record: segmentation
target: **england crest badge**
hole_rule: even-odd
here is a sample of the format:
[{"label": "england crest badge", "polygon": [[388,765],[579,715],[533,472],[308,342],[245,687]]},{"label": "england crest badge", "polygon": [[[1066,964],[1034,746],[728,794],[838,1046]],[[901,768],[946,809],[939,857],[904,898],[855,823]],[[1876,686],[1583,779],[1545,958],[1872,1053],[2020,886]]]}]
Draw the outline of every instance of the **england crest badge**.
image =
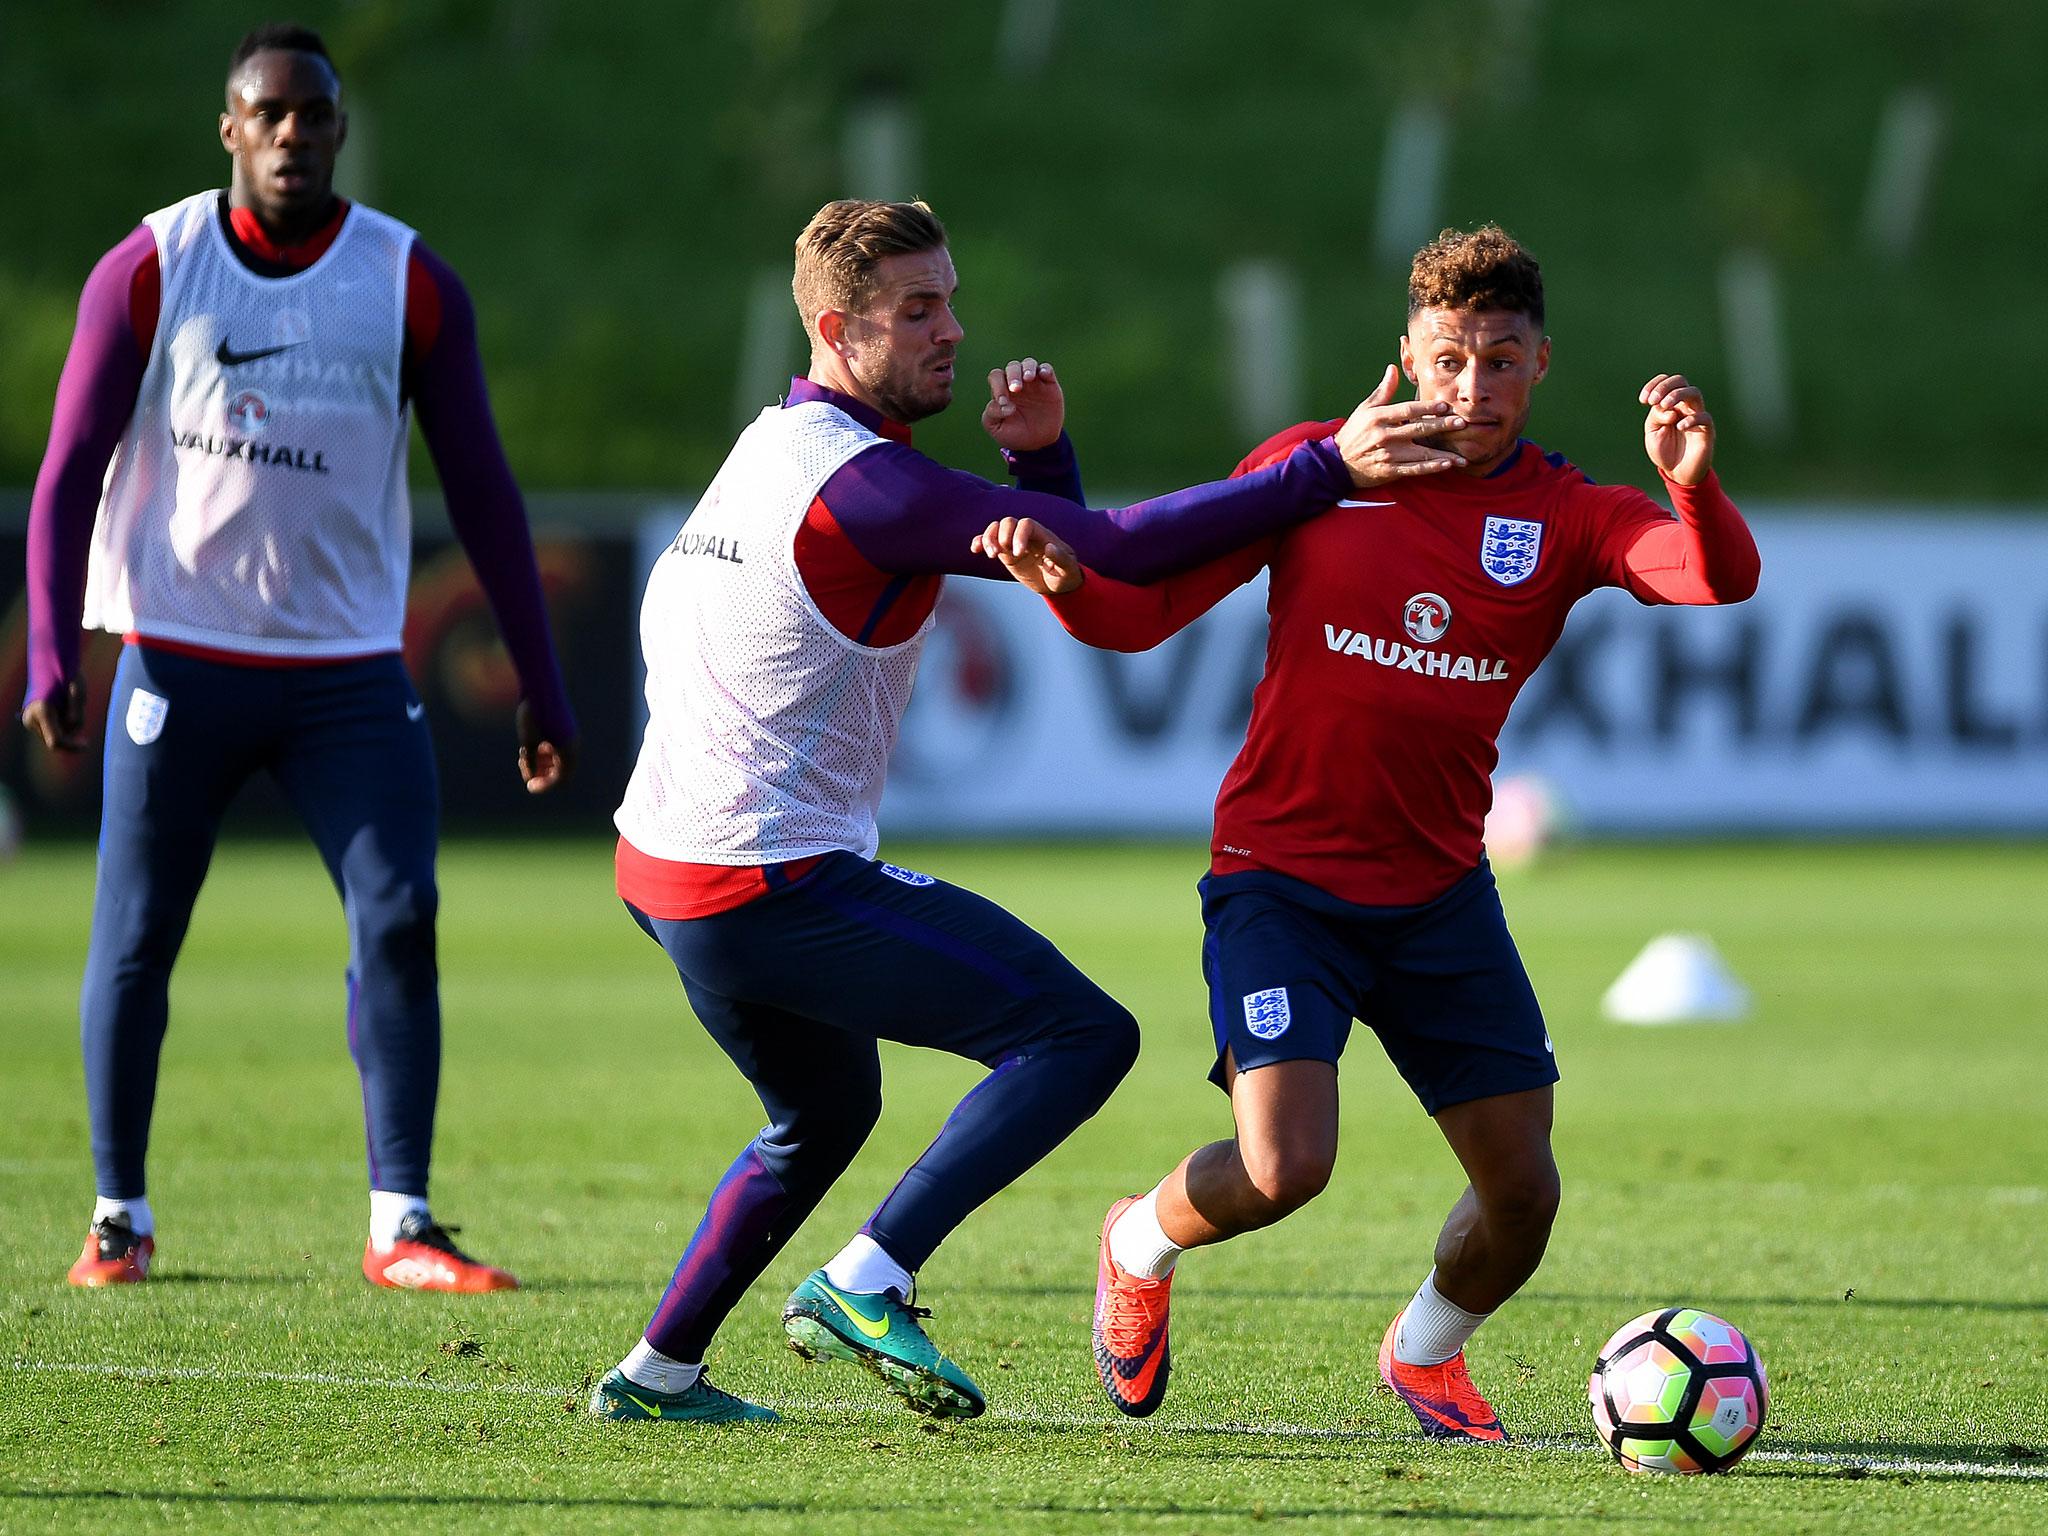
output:
[{"label": "england crest badge", "polygon": [[1526,580],[1537,568],[1544,525],[1537,521],[1489,516],[1485,523],[1479,561],[1486,574],[1502,585],[1511,586]]},{"label": "england crest badge", "polygon": [[125,720],[128,735],[138,746],[148,746],[155,742],[161,734],[168,713],[168,699],[138,687],[132,692]]}]

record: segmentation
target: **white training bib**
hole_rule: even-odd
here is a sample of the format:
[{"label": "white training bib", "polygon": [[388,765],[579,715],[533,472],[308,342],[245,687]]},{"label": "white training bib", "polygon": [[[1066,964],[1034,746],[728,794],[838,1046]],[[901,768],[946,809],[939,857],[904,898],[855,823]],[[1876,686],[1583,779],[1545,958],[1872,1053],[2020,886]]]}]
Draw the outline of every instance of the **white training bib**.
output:
[{"label": "white training bib", "polygon": [[728,866],[763,865],[845,849],[872,858],[878,845],[876,818],[888,763],[932,619],[908,640],[882,649],[846,637],[817,611],[797,572],[793,543],[807,511],[828,478],[851,458],[882,440],[832,404],[815,401],[768,409],[744,431],[688,522],[656,564],[644,598],[641,626],[649,719],[638,761],[614,821],[629,844],[655,858]]},{"label": "white training bib", "polygon": [[91,546],[85,625],[257,654],[317,657],[399,649],[412,538],[406,468],[410,413],[401,399],[405,288],[413,231],[360,203],[350,207],[334,243],[309,269],[281,278],[258,276],[238,260],[222,227],[221,194],[207,191],[148,217],[162,272],[162,308],[136,407],[110,466]]}]

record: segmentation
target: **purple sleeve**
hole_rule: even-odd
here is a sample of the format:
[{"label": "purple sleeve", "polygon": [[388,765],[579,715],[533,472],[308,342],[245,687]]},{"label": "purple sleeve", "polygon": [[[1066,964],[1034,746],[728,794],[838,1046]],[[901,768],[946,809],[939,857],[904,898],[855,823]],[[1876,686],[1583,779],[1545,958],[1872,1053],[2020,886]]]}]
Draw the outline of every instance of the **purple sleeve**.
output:
[{"label": "purple sleeve", "polygon": [[968,547],[989,522],[1004,516],[1030,516],[1071,545],[1086,566],[1116,580],[1143,585],[1196,566],[1318,514],[1351,490],[1352,481],[1331,439],[1305,443],[1272,467],[1232,479],[1204,484],[1118,509],[1095,511],[1055,495],[997,486],[970,474],[944,468],[907,446],[888,442],[860,453],[829,477],[819,496],[864,558],[890,574],[991,576],[993,565]]},{"label": "purple sleeve", "polygon": [[414,365],[414,404],[443,488],[448,518],[486,593],[527,700],[545,736],[557,743],[573,739],[577,731],[552,640],[523,501],[501,445],[490,408],[477,341],[474,309],[464,286],[445,263],[416,241],[413,274],[425,274],[439,289],[441,320],[437,338]]},{"label": "purple sleeve", "polygon": [[1041,449],[1019,451],[1003,450],[1002,456],[1018,488],[1042,494],[1053,495],[1079,505],[1086,504],[1075,451],[1068,435],[1063,431],[1054,443]]},{"label": "purple sleeve", "polygon": [[135,333],[131,312],[131,286],[140,265],[157,259],[153,234],[141,225],[96,263],[82,291],[74,336],[58,383],[49,439],[33,491],[27,539],[28,673],[27,703],[55,698],[79,673],[81,619],[91,537],[107,468],[135,407],[146,363],[145,346]]}]

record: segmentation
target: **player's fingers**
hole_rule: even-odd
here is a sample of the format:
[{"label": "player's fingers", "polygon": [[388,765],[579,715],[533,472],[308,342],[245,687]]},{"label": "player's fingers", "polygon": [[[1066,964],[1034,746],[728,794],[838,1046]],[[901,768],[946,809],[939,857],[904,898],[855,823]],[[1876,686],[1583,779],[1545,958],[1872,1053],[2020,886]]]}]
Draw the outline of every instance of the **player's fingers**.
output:
[{"label": "player's fingers", "polygon": [[1001,399],[1007,391],[1007,372],[1001,368],[990,369],[988,379],[992,402]]},{"label": "player's fingers", "polygon": [[1462,429],[1467,423],[1461,415],[1450,414],[1388,424],[1382,428],[1380,434],[1383,441],[1409,441],[1424,438],[1444,432]]},{"label": "player's fingers", "polygon": [[1658,392],[1671,376],[1666,374],[1659,374],[1652,377],[1639,392],[1639,402],[1646,405],[1652,404]]},{"label": "player's fingers", "polygon": [[1424,458],[1399,461],[1388,466],[1391,473],[1400,476],[1428,475],[1465,465],[1467,461],[1459,455],[1439,452]]},{"label": "player's fingers", "polygon": [[1393,401],[1399,382],[1399,369],[1393,364],[1388,364],[1380,382],[1368,396],[1363,404],[1370,406],[1384,406]]},{"label": "player's fingers", "polygon": [[1400,423],[1412,421],[1432,421],[1438,429],[1442,424],[1441,419],[1455,414],[1455,408],[1449,401],[1425,401],[1417,399],[1377,407],[1374,414],[1377,420],[1388,423]]},{"label": "player's fingers", "polygon": [[1040,365],[1037,359],[1027,357],[1022,362],[1020,371],[1023,382],[1028,385],[1036,383],[1040,373]]}]

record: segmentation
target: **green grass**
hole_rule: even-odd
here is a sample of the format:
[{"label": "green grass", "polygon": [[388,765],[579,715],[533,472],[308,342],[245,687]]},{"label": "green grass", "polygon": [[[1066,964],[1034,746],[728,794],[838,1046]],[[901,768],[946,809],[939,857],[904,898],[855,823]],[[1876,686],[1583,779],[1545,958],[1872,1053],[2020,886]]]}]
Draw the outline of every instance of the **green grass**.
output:
[{"label": "green grass", "polygon": [[[885,1120],[853,1169],[733,1317],[712,1354],[718,1380],[784,1408],[780,1429],[706,1433],[597,1424],[575,1413],[584,1382],[632,1343],[716,1176],[759,1121],[744,1085],[691,1022],[671,973],[611,899],[604,845],[456,844],[443,860],[446,1041],[436,1208],[529,1288],[487,1299],[386,1295],[363,1285],[359,1102],[341,1031],[342,925],[309,849],[242,842],[221,850],[175,982],[151,1184],[164,1247],[148,1287],[93,1295],[63,1286],[91,1196],[74,1010],[92,883],[87,850],[33,846],[0,874],[0,1082],[0,1526],[11,1533],[153,1523],[234,1530],[393,1530],[420,1520],[535,1532],[677,1525],[709,1532],[1207,1532],[1432,1528],[2036,1532],[2047,1523],[2048,1242],[2044,1233],[2048,847],[1600,847],[1503,883],[1565,1067],[1557,1139],[1567,1199],[1545,1268],[1474,1344],[1474,1369],[1523,1443],[1496,1453],[1433,1448],[1372,1384],[1378,1334],[1422,1273],[1437,1223],[1460,1186],[1451,1158],[1365,1035],[1347,1060],[1343,1154],[1331,1191],[1281,1227],[1188,1259],[1180,1283],[1174,1392],[1155,1421],[1120,1422],[1099,1397],[1085,1341],[1100,1210],[1227,1124],[1222,1099],[1200,1081],[1206,1058],[1190,848],[901,848],[892,855],[982,889],[1044,928],[1144,1021],[1145,1056],[1104,1114],[958,1232],[921,1276],[939,1341],[990,1389],[988,1419],[933,1433],[845,1368],[804,1368],[780,1348],[780,1297],[854,1227],[975,1075],[951,1059],[889,1049]],[[1686,1299],[1723,1311],[1760,1342],[1777,1392],[1763,1453],[1723,1479],[1632,1479],[1591,1449],[1584,1374],[1606,1331],[1648,1306]],[[1759,999],[1741,1026],[1638,1031],[1599,1020],[1598,993],[1646,938],[1670,927],[1709,931]]]},{"label": "green grass", "polygon": [[[2035,408],[2023,389],[1972,389],[1966,409],[1927,409],[1937,359],[1992,358],[2048,327],[2037,226],[2048,197],[2048,118],[2031,60],[2048,56],[2048,12],[1994,0],[1726,0],[1709,12],[1650,10],[1629,0],[1486,4],[1446,20],[1378,0],[1305,0],[1284,15],[1219,0],[1060,5],[1055,52],[1042,76],[1018,80],[999,68],[1000,4],[900,6],[887,22],[851,0],[610,0],[303,0],[295,14],[326,31],[365,129],[346,153],[376,202],[413,224],[470,282],[509,454],[529,487],[701,487],[730,446],[745,294],[758,273],[786,271],[792,239],[820,202],[861,190],[840,160],[847,115],[865,97],[895,97],[919,124],[917,187],[949,222],[962,274],[963,378],[1027,353],[1059,361],[1092,485],[1162,488],[1221,473],[1258,437],[1231,420],[1231,348],[1216,305],[1218,275],[1241,259],[1284,261],[1302,287],[1304,408],[1335,415],[1378,379],[1402,322],[1405,271],[1372,255],[1388,128],[1403,99],[1436,101],[1452,125],[1440,219],[1503,222],[1544,260],[1556,354],[1532,430],[1602,480],[1645,479],[1635,393],[1652,372],[1682,370],[1706,387],[1724,434],[1720,463],[1737,496],[2039,498]],[[79,0],[8,27],[0,56],[0,157],[17,220],[0,251],[0,487],[32,480],[84,272],[145,213],[225,177],[214,128],[225,57],[253,13],[228,0]],[[1716,289],[1723,256],[1748,245],[1767,253],[1781,274],[1794,416],[1761,436],[1736,411]],[[1894,93],[1912,85],[1932,92],[1948,119],[1920,243],[1898,260],[1870,251],[1861,234],[1878,126]],[[973,411],[957,408],[919,439],[951,462],[993,468]]]}]

